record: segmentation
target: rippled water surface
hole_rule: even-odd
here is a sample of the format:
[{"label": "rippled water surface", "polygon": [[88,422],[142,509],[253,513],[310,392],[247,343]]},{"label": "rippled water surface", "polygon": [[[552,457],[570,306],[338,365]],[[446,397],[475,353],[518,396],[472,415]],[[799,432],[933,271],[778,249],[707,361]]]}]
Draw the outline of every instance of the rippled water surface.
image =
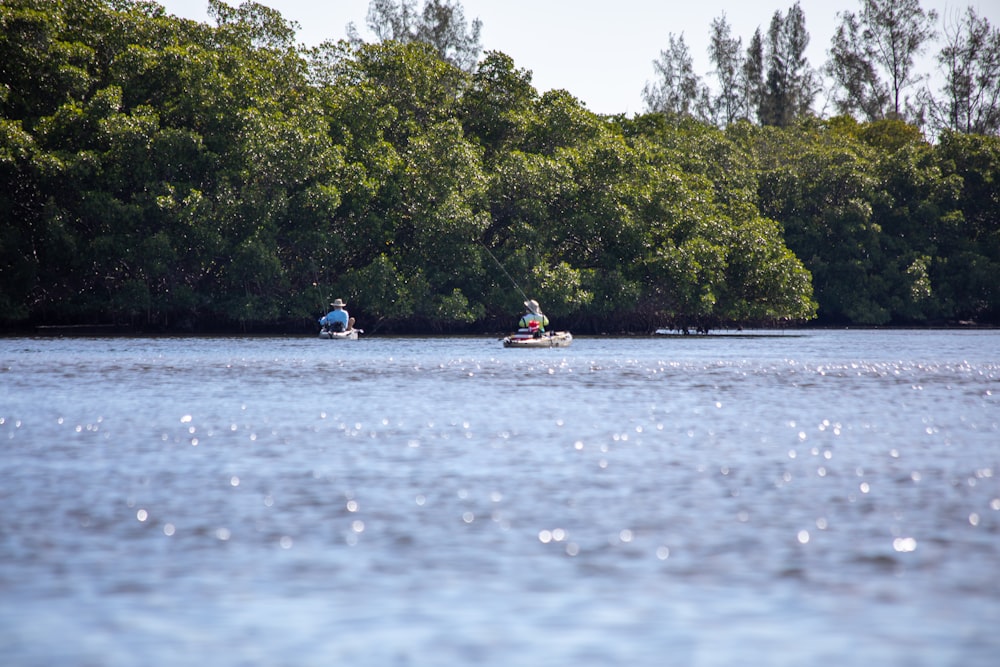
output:
[{"label": "rippled water surface", "polygon": [[19,666],[246,665],[994,665],[1000,648],[1000,332],[810,331],[754,336],[579,338],[566,350],[505,350],[494,338],[376,338],[345,342],[306,338],[0,339],[0,663]]}]

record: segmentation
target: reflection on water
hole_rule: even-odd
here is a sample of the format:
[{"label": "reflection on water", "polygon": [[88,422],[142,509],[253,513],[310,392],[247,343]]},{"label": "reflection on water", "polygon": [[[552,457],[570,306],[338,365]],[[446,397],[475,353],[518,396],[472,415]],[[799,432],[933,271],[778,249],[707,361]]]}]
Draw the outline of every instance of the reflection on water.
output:
[{"label": "reflection on water", "polygon": [[508,350],[487,338],[376,338],[350,342],[279,338],[0,340],[0,498],[7,510],[0,519],[0,651],[19,665],[248,664],[662,664],[666,654],[678,664],[991,664],[1000,645],[993,627],[1000,614],[1000,485],[997,480],[1000,334],[993,332],[809,332],[782,335],[612,339],[580,338],[563,350]]}]

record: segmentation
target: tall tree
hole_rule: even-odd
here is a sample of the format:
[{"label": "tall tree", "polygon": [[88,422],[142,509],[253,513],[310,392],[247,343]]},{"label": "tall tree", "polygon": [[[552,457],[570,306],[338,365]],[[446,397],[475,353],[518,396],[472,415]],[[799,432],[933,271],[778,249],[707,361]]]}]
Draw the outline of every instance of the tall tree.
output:
[{"label": "tall tree", "polygon": [[797,1],[784,16],[780,11],[774,13],[768,32],[766,47],[766,77],[760,103],[759,117],[761,122],[766,125],[787,126],[796,118],[808,112],[816,93],[815,76],[805,56],[805,50],[809,42],[809,35],[805,25],[805,15]]},{"label": "tall tree", "polygon": [[714,114],[723,125],[727,125],[742,117],[745,106],[741,99],[740,75],[744,64],[742,53],[742,39],[732,37],[730,25],[724,13],[720,17],[713,19],[709,49],[709,56],[714,66],[720,94],[713,100],[712,106]]},{"label": "tall tree", "polygon": [[[365,23],[380,42],[397,41],[404,43],[423,42],[432,46],[442,59],[471,74],[475,67],[482,49],[480,40],[482,23],[478,18],[467,24],[461,3],[456,0],[427,0],[419,11],[414,0],[375,0],[371,0]],[[351,23],[347,28],[350,39],[356,43],[363,41]]]},{"label": "tall tree", "polygon": [[480,39],[482,23],[478,18],[467,24],[461,4],[456,0],[427,0],[421,15],[422,19],[418,26],[417,39],[432,45],[445,59],[464,71],[471,72],[475,67],[482,49]]},{"label": "tall tree", "polygon": [[706,117],[705,109],[700,106],[704,88],[699,77],[694,71],[693,58],[682,34],[676,38],[671,32],[668,36],[668,49],[660,52],[660,57],[652,63],[660,78],[654,83],[647,82],[642,93],[648,111],[683,116]]},{"label": "tall tree", "polygon": [[965,133],[996,134],[1000,129],[1000,29],[992,27],[986,18],[978,16],[974,8],[969,6],[964,15],[960,15],[945,27],[946,43],[936,58],[944,70],[945,80],[940,99],[930,98],[929,108],[932,121],[938,130],[949,129]]},{"label": "tall tree", "polygon": [[826,65],[826,71],[833,79],[838,89],[834,94],[833,103],[838,112],[842,114],[858,113],[866,120],[875,120],[883,118],[889,99],[889,90],[877,73],[874,62],[865,55],[864,32],[859,19],[853,14],[842,15],[842,20],[835,33],[830,51],[830,59]]},{"label": "tall tree", "polygon": [[869,121],[884,118],[903,118],[906,111],[905,89],[917,83],[921,79],[914,71],[914,59],[937,34],[933,27],[938,15],[934,10],[924,12],[918,0],[861,0],[861,11],[857,14],[850,12],[838,13],[841,23],[833,39],[828,71],[844,94],[834,99],[839,111],[847,113],[861,112]]},{"label": "tall tree", "polygon": [[763,91],[763,41],[759,27],[754,34],[747,49],[741,68],[739,82],[741,90],[741,100],[743,104],[742,115],[749,120],[757,120]]}]

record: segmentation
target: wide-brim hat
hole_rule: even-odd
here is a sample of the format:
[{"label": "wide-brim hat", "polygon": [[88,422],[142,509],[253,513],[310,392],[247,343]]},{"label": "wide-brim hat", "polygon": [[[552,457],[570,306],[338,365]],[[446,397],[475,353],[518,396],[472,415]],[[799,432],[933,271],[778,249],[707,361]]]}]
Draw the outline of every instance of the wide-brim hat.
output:
[{"label": "wide-brim hat", "polygon": [[346,303],[345,303],[339,298],[335,299],[330,305],[333,307],[346,307]]},{"label": "wide-brim hat", "polygon": [[540,314],[540,306],[536,300],[531,299],[524,302],[525,307],[531,312],[535,314]]}]

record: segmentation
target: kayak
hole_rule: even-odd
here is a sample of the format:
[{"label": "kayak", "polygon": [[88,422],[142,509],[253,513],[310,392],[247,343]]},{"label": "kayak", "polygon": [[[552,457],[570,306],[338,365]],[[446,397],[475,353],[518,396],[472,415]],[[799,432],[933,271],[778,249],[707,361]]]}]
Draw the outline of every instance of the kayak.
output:
[{"label": "kayak", "polygon": [[361,329],[355,328],[355,318],[349,317],[345,328],[340,328],[344,326],[341,323],[336,330],[331,328],[328,324],[324,323],[325,318],[321,320],[322,326],[319,336],[321,339],[342,340],[358,340],[359,334],[365,332]]},{"label": "kayak", "polygon": [[333,331],[326,328],[322,328],[318,336],[323,339],[340,340],[358,340],[359,334],[364,332],[360,329],[352,328],[342,331]]},{"label": "kayak", "polygon": [[542,348],[561,347],[566,347],[570,345],[573,339],[571,332],[560,331],[544,333],[539,336],[536,336],[526,329],[521,329],[516,333],[506,337],[503,340],[504,347]]}]

